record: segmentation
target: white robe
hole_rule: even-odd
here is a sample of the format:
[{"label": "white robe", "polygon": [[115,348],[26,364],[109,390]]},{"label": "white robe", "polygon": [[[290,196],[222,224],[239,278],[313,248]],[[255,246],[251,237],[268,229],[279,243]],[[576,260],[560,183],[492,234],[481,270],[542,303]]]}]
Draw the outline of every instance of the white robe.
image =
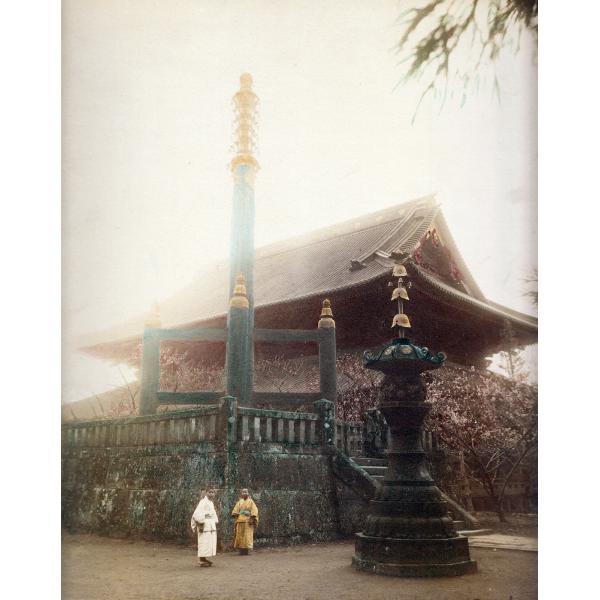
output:
[{"label": "white robe", "polygon": [[[197,531],[198,541],[198,557],[208,557],[216,555],[217,538],[216,523],[218,523],[218,517],[215,510],[213,502],[205,496],[199,503],[194,512],[191,519],[191,527],[193,531]],[[203,523],[203,532],[198,531],[196,523]]]}]

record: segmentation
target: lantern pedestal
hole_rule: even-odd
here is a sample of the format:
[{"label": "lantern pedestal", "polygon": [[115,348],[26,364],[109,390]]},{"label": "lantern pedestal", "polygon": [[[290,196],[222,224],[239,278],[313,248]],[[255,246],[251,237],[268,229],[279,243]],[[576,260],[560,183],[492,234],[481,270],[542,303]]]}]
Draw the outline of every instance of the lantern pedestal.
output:
[{"label": "lantern pedestal", "polygon": [[420,375],[423,371],[440,367],[446,357],[442,354],[433,357],[427,349],[413,345],[405,338],[401,338],[373,353],[365,352],[365,367],[383,372],[385,376],[381,389],[379,408],[384,415],[390,429],[390,448],[384,452],[388,459],[388,466],[382,487],[371,502],[363,533],[356,534],[355,551],[352,564],[355,569],[383,575],[410,577],[455,576],[477,572],[476,562],[470,559],[468,539],[457,534],[447,506],[429,472],[422,444],[422,425],[430,406],[425,403],[426,391]]}]

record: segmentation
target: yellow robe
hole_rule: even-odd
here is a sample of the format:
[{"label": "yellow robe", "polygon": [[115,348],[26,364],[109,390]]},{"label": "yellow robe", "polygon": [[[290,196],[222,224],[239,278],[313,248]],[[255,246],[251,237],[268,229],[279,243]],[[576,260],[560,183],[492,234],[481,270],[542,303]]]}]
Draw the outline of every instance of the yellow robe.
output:
[{"label": "yellow robe", "polygon": [[254,530],[257,525],[259,520],[257,506],[250,497],[247,499],[240,498],[233,509],[232,514],[236,519],[236,524],[234,544],[234,548],[239,549],[253,549],[253,542]]}]

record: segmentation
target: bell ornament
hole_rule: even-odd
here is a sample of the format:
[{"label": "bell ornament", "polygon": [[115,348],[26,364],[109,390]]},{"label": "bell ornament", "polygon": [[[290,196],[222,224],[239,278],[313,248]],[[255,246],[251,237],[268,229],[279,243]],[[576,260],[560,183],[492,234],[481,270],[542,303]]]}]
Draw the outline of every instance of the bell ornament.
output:
[{"label": "bell ornament", "polygon": [[392,275],[395,277],[403,277],[408,276],[408,274],[404,265],[398,264],[394,266]]},{"label": "bell ornament", "polygon": [[408,316],[402,313],[396,314],[393,319],[392,326],[393,327],[398,326],[404,328],[410,328],[411,326]]},{"label": "bell ornament", "polygon": [[405,300],[409,300],[409,295],[408,297],[407,289],[404,287],[396,287],[393,291],[393,292],[391,300],[393,301],[399,299],[397,298],[401,298]]}]

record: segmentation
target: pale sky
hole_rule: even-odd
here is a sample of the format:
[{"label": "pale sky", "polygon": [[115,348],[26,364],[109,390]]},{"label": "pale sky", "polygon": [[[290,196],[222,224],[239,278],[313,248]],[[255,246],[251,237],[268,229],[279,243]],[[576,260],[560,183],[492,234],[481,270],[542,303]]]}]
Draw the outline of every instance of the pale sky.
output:
[{"label": "pale sky", "polygon": [[[536,265],[536,139],[537,83],[531,41],[524,37],[520,54],[506,56],[496,68],[501,92],[500,103],[491,94],[491,84],[471,93],[463,107],[453,98],[442,107],[434,101],[425,102],[410,124],[422,86],[417,82],[399,85],[403,73],[393,47],[402,32],[399,2],[354,0],[323,2],[292,0],[180,1],[66,0],[63,6],[63,401],[72,401],[123,383],[117,370],[75,352],[76,336],[123,322],[183,287],[201,265],[228,254],[232,183],[229,168],[232,125],[231,97],[239,87],[239,74],[250,71],[260,102],[258,157],[262,167],[256,179],[256,242],[257,246],[435,192],[466,263],[488,298],[532,315],[536,309],[523,294],[527,285],[522,281]],[[489,72],[480,73],[484,82],[492,79]]]}]

